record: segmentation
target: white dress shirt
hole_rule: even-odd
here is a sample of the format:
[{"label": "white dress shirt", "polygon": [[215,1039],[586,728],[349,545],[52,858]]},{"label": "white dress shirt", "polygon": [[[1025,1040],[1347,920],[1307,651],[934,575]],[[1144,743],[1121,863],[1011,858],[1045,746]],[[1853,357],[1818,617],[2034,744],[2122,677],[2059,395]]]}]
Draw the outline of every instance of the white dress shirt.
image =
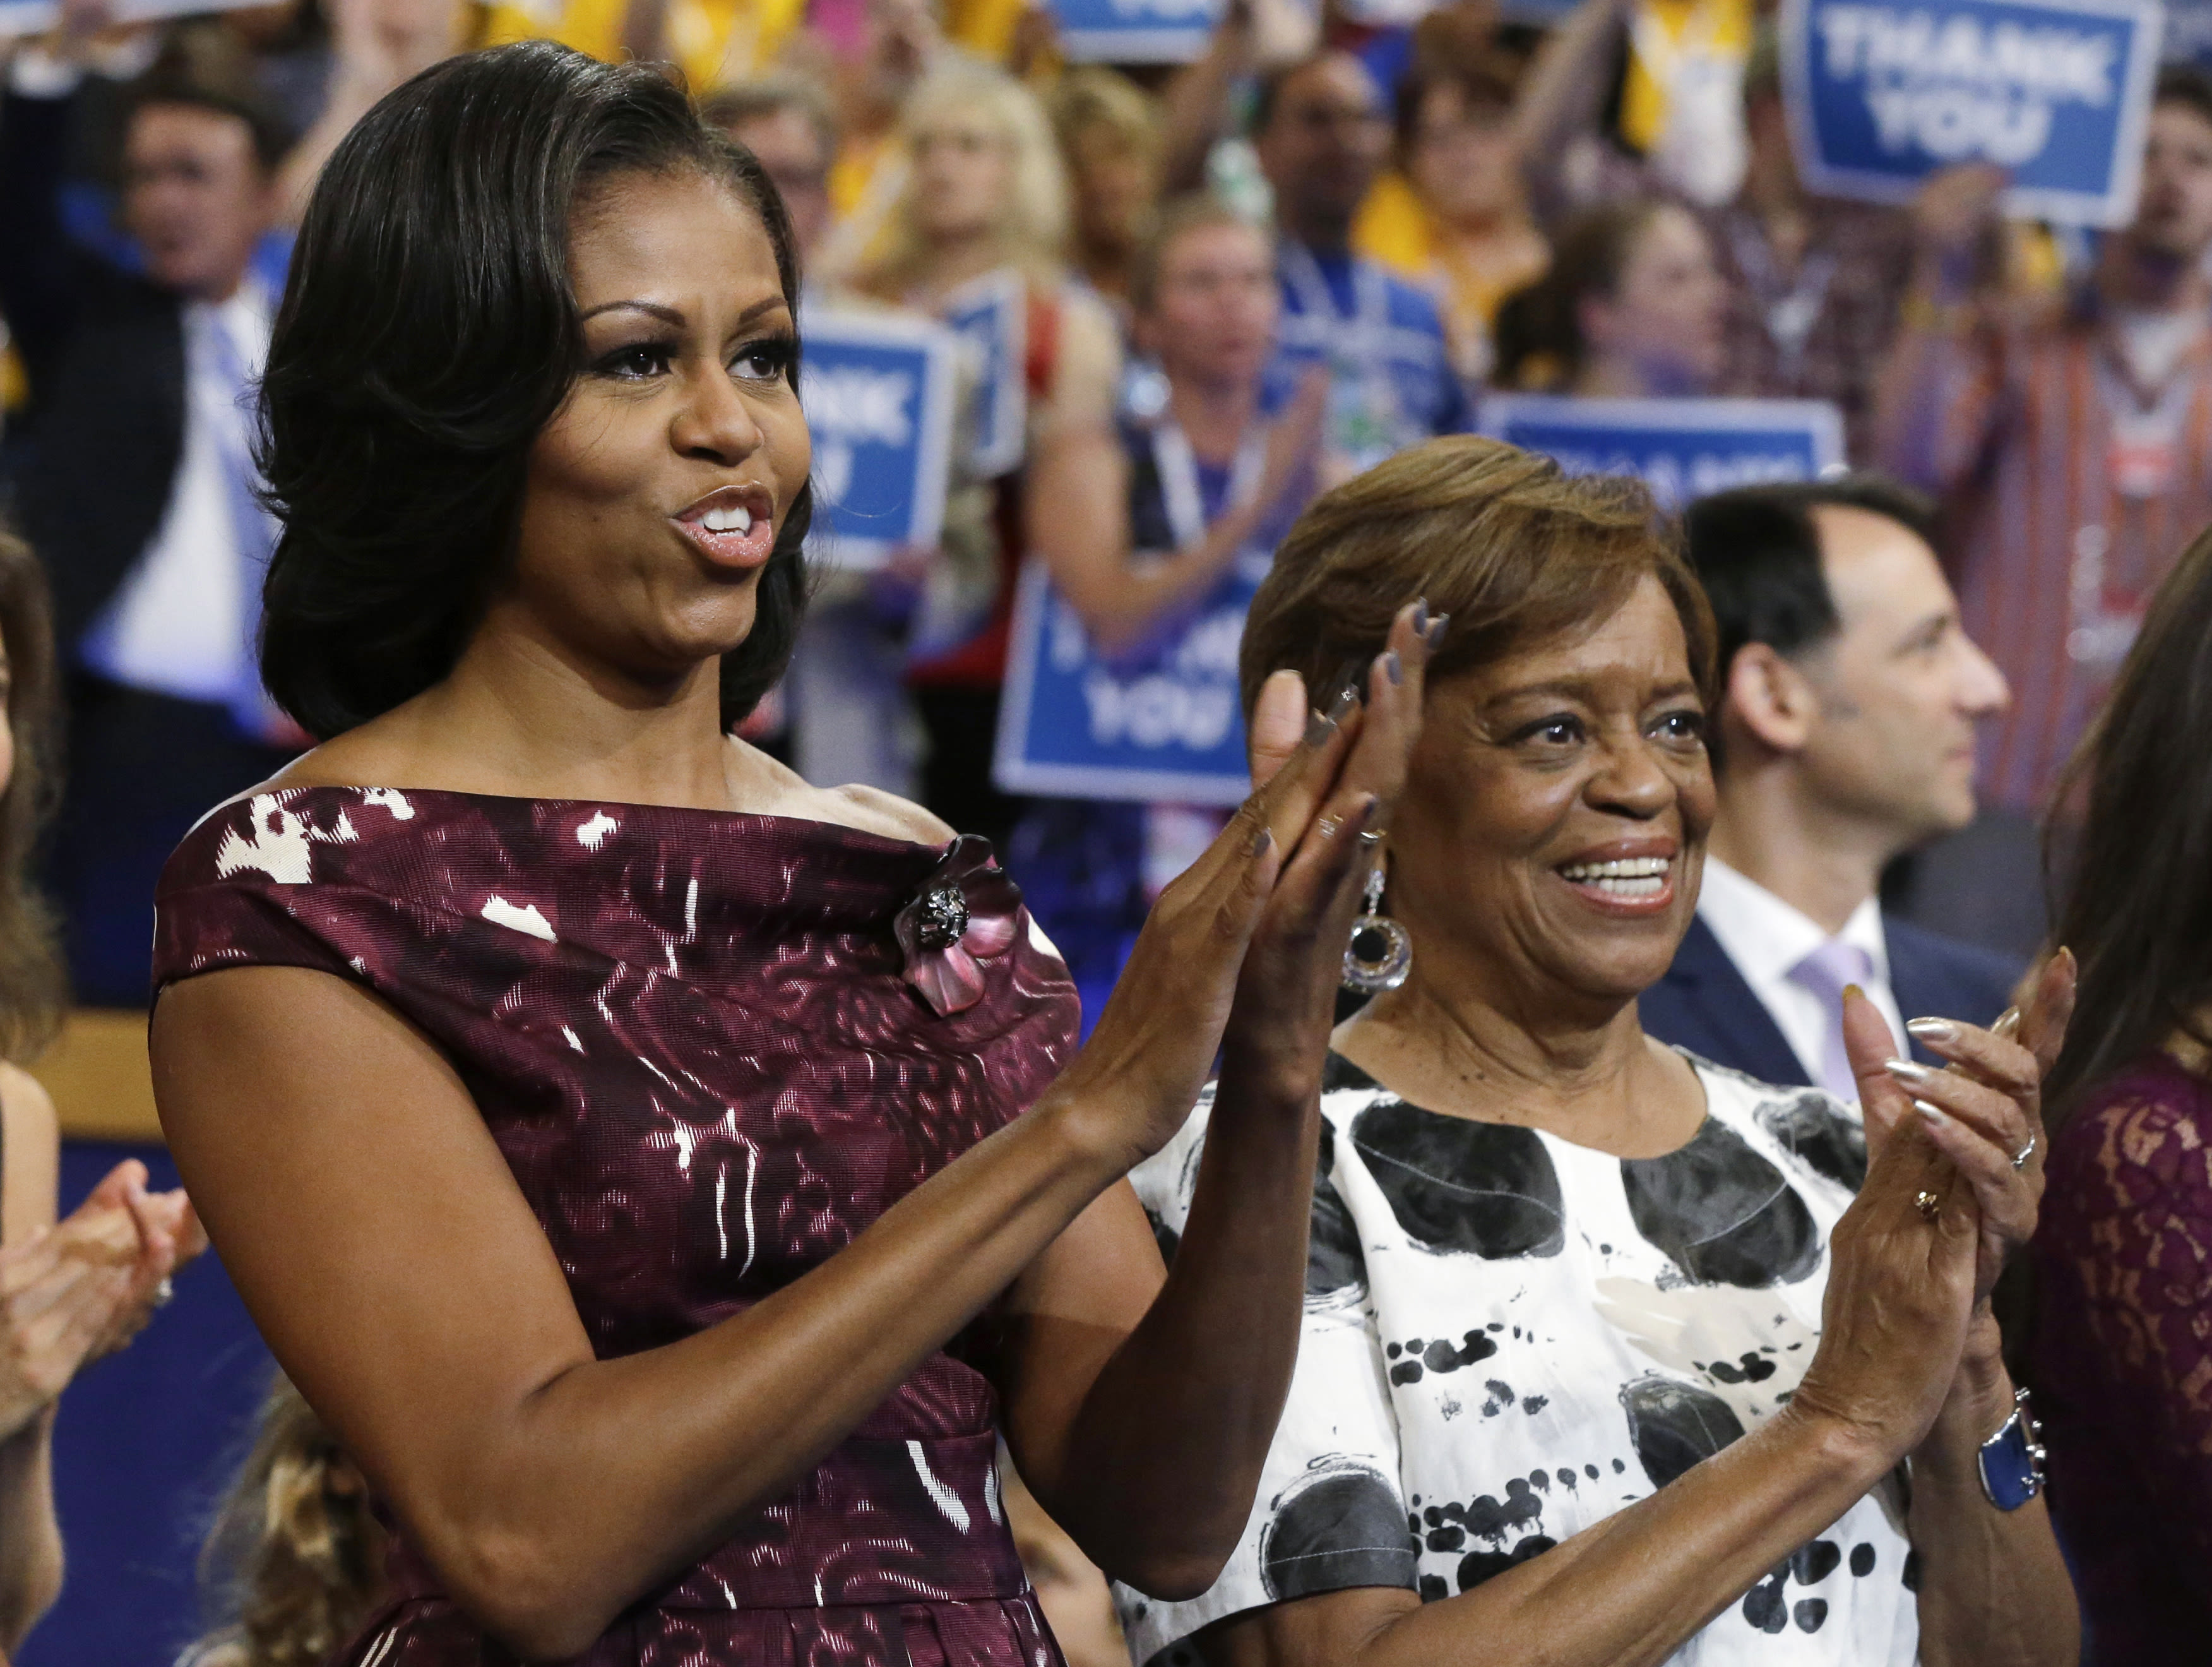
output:
[{"label": "white dress shirt", "polygon": [[[1796,908],[1708,854],[1697,912],[1770,1015],[1814,1084],[1820,1082],[1831,1019],[1820,997],[1790,978],[1789,972],[1831,935]],[[1873,970],[1862,986],[1887,1021],[1893,1040],[1905,1035],[1900,1013],[1892,989],[1887,945],[1878,899],[1869,895],[1853,913],[1837,936],[1867,953]]]},{"label": "white dress shirt", "polygon": [[182,308],[186,351],[186,401],[182,452],[164,514],[153,538],[81,645],[84,663],[105,677],[129,686],[189,700],[230,703],[248,686],[252,648],[248,640],[248,587],[260,584],[261,573],[246,573],[234,520],[234,495],[223,453],[247,443],[249,417],[210,332],[224,331],[248,378],[258,378],[266,356],[272,319],[270,305],[251,278],[224,303],[189,301]]}]

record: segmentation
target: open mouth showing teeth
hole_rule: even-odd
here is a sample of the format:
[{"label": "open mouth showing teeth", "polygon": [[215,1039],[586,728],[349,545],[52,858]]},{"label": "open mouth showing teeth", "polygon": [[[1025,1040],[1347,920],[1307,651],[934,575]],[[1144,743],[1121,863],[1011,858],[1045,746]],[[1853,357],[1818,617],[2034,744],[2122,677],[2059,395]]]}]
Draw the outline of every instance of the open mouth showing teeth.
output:
[{"label": "open mouth showing teeth", "polygon": [[1665,890],[1673,859],[1642,856],[1595,863],[1565,865],[1556,872],[1571,883],[1589,887],[1607,896],[1629,900],[1656,898]]},{"label": "open mouth showing teeth", "polygon": [[706,531],[715,532],[744,532],[750,530],[753,517],[743,506],[711,508],[702,518],[701,524]]}]

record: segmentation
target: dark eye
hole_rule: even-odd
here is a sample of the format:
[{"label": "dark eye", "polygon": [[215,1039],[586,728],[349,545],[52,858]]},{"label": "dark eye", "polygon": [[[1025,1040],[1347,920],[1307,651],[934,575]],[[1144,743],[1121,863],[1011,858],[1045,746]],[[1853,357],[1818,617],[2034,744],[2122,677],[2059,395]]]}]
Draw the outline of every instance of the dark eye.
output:
[{"label": "dark eye", "polygon": [[1581,719],[1571,715],[1559,714],[1540,720],[1524,727],[1515,738],[1517,742],[1544,746],[1566,746],[1574,745],[1585,739],[1585,729]]},{"label": "dark eye", "polygon": [[784,378],[796,356],[793,342],[788,338],[771,338],[751,343],[740,349],[731,362],[732,373],[753,380],[772,382]]},{"label": "dark eye", "polygon": [[633,344],[617,349],[600,359],[595,368],[599,374],[623,380],[641,380],[667,373],[672,356],[667,346],[659,344]]},{"label": "dark eye", "polygon": [[1695,710],[1685,709],[1665,713],[1657,720],[1654,733],[1662,739],[1681,743],[1691,743],[1701,740],[1705,733],[1705,725],[1704,715]]}]

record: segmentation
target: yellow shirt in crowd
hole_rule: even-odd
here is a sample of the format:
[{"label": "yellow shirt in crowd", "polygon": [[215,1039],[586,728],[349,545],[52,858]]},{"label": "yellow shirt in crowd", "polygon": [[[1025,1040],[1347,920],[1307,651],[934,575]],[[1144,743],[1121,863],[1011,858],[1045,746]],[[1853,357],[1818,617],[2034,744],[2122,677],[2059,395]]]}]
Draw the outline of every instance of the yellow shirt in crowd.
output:
[{"label": "yellow shirt in crowd", "polygon": [[[668,0],[666,27],[670,52],[696,93],[749,79],[769,68],[805,15],[805,0]],[[608,62],[623,58],[623,27],[629,0],[496,0],[488,7],[483,45],[500,45],[526,39],[550,39]]]}]

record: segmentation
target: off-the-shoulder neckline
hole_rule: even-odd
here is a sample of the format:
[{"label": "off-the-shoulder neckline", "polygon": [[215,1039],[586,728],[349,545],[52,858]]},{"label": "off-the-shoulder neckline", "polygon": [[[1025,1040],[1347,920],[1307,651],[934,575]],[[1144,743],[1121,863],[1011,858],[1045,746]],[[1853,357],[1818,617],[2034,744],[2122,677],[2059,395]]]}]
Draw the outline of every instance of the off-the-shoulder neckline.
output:
[{"label": "off-the-shoulder neckline", "polygon": [[259,785],[215,806],[195,826],[194,831],[223,813],[261,797],[295,798],[306,794],[343,794],[359,798],[373,794],[481,802],[510,806],[568,806],[628,814],[643,812],[732,822],[772,824],[818,830],[894,850],[941,854],[952,842],[931,843],[873,832],[846,823],[762,812],[717,810],[710,807],[564,796],[536,797],[476,792],[464,789],[346,783],[313,783]]}]

